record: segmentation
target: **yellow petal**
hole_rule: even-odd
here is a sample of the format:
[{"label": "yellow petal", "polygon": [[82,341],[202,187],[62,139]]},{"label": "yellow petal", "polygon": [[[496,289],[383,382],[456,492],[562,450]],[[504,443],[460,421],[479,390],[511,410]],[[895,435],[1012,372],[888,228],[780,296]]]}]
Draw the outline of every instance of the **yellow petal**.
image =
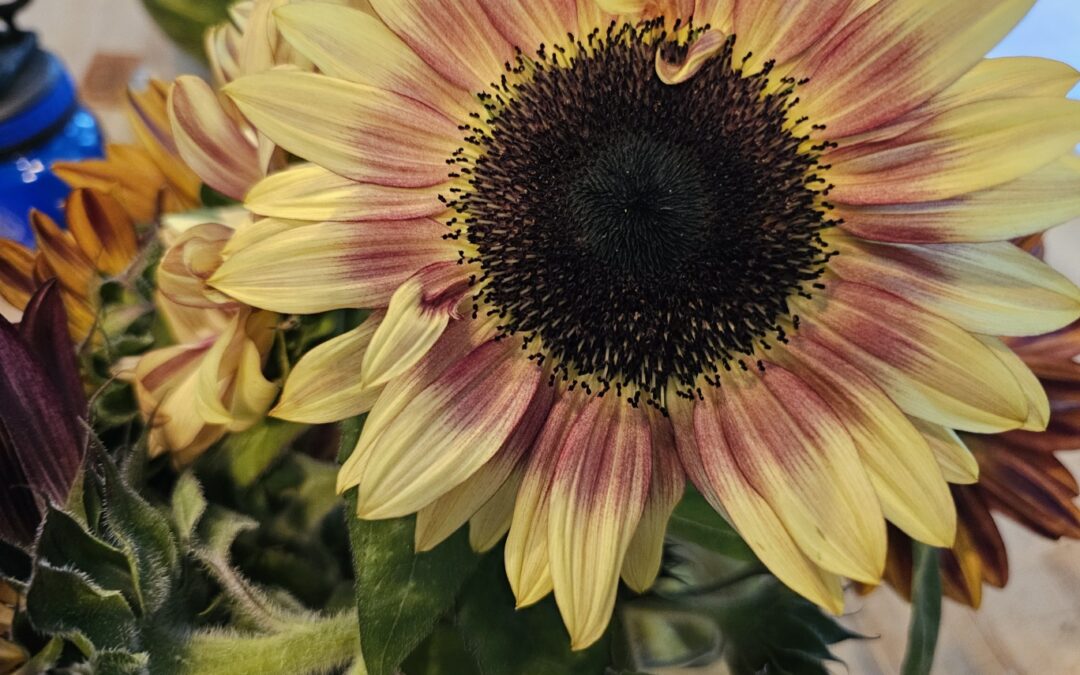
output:
[{"label": "yellow petal", "polygon": [[379,19],[353,8],[319,3],[287,4],[275,10],[279,28],[290,44],[313,62],[323,74],[407,96],[463,119],[475,105],[467,91],[449,83],[426,63]]},{"label": "yellow petal", "polygon": [[165,177],[147,151],[137,146],[109,144],[106,149],[106,160],[86,160],[75,162],[57,162],[52,165],[53,172],[64,181],[74,188],[90,188],[108,194],[121,203],[136,223],[148,223],[157,216],[159,192],[165,183]]},{"label": "yellow petal", "polygon": [[273,71],[244,77],[229,84],[224,91],[254,125],[276,143],[290,152],[357,181],[401,187],[424,187],[444,183],[449,175],[446,161],[463,143],[457,122],[415,100],[390,92],[321,75],[286,71]]},{"label": "yellow petal", "polygon": [[425,268],[401,285],[390,299],[385,319],[379,326],[365,355],[360,375],[363,385],[369,387],[380,386],[403,373],[417,363],[430,349],[442,334],[451,318],[458,318],[457,309],[469,286],[463,276],[463,268],[454,263],[439,263]]},{"label": "yellow petal", "polygon": [[[407,404],[376,440],[359,480],[357,511],[361,518],[374,519],[398,517],[417,511],[465,480],[488,461],[498,451],[525,413],[541,379],[541,372],[512,341],[492,341],[482,345],[452,366]],[[360,436],[369,433],[366,427]]]},{"label": "yellow petal", "polygon": [[353,452],[343,466],[338,476],[337,489],[339,493],[358,484],[370,458],[372,449],[383,433],[416,398],[450,368],[496,335],[491,324],[477,321],[454,321],[426,357],[402,376],[388,383],[366,419],[363,432],[360,436]]},{"label": "yellow petal", "polygon": [[369,220],[386,221],[409,220],[437,216],[447,209],[438,199],[446,185],[438,185],[427,188],[397,188],[368,183],[359,183],[312,164],[303,164],[274,174],[255,184],[246,197],[246,206],[255,213],[279,218],[315,221],[348,221]]},{"label": "yellow petal", "polygon": [[505,565],[507,577],[519,608],[525,607],[539,601],[553,589],[549,560],[548,531],[551,486],[562,446],[577,415],[577,408],[585,403],[570,393],[557,400],[534,446],[531,450],[515,503],[511,526],[505,546]]},{"label": "yellow petal", "polygon": [[840,614],[845,606],[839,577],[814,564],[798,547],[774,510],[747,481],[731,453],[721,428],[703,426],[699,438],[693,423],[695,403],[672,395],[669,402],[680,458],[690,478],[710,504],[732,524],[757,556],[777,578],[796,592],[835,614]]},{"label": "yellow petal", "polygon": [[1021,429],[1038,432],[1045,431],[1049,423],[1051,414],[1050,405],[1047,394],[1041,382],[1020,357],[1008,346],[996,337],[977,335],[976,337],[993,352],[1015,377],[1029,404],[1029,411],[1027,419]]},{"label": "yellow petal", "polygon": [[62,230],[49,216],[35,210],[30,213],[31,226],[38,246],[40,259],[45,262],[66,290],[76,297],[85,298],[89,296],[91,284],[95,274],[94,265],[79,248],[71,234]]},{"label": "yellow petal", "polygon": [[36,288],[33,278],[34,256],[30,250],[11,240],[5,239],[0,239],[0,296],[17,309],[21,309],[25,307]]},{"label": "yellow petal", "polygon": [[381,389],[362,386],[359,377],[363,357],[374,333],[382,318],[382,312],[374,313],[358,327],[308,351],[292,369],[285,383],[281,398],[276,407],[270,412],[271,416],[296,422],[315,424],[331,423],[369,411],[377,399]]},{"label": "yellow petal", "polygon": [[649,490],[644,510],[639,523],[627,550],[621,573],[622,578],[631,589],[638,593],[644,593],[653,585],[660,571],[667,525],[673,511],[683,495],[685,484],[685,475],[679,462],[671,422],[658,414],[650,414],[653,461]]},{"label": "yellow petal", "polygon": [[1028,402],[1016,379],[991,351],[969,333],[941,317],[919,309],[897,297],[870,287],[839,280],[829,280],[827,291],[817,294],[812,302],[794,297],[792,302],[802,319],[800,331],[839,354],[869,376],[908,414],[954,428],[981,433],[990,433],[1019,428],[1028,417]]},{"label": "yellow petal", "polygon": [[469,542],[473,550],[479,553],[484,553],[494,548],[507,533],[511,525],[518,488],[520,484],[522,472],[519,468],[501,486],[494,496],[485,503],[469,520]]},{"label": "yellow petal", "polygon": [[819,393],[837,414],[851,435],[864,466],[878,496],[884,516],[913,538],[940,547],[950,546],[955,536],[956,511],[946,482],[926,441],[903,413],[873,381],[838,355],[810,339],[795,336],[786,350],[780,351],[778,357],[784,365],[792,368]]},{"label": "yellow petal", "polygon": [[899,296],[917,306],[944,317],[966,330],[996,335],[1027,336],[1052,332],[1080,318],[1080,290],[1065,277],[1038,259],[1008,242],[976,244],[893,245],[865,241],[836,232],[826,234],[826,241],[840,254],[830,261],[829,268],[846,280],[875,287]]},{"label": "yellow petal", "polygon": [[[801,549],[816,564],[832,572],[868,583],[878,583],[885,565],[886,529],[878,501],[850,435],[827,403],[802,380],[779,366],[767,364],[764,374],[733,374],[724,377],[720,393],[710,392],[695,410],[694,423],[702,453],[710,452],[704,441],[722,432],[732,456],[749,483],[767,500]],[[723,399],[709,405],[712,396]]]},{"label": "yellow petal", "polygon": [[912,418],[911,421],[924,437],[932,450],[944,477],[949,482],[955,484],[975,484],[979,479],[979,466],[977,460],[955,431],[934,423]]},{"label": "yellow petal", "polygon": [[855,134],[893,120],[921,104],[950,85],[979,62],[1029,10],[1035,0],[906,0],[879,2],[857,17],[817,50],[817,54],[800,66],[811,80],[798,92],[805,105],[805,112],[815,124],[825,124],[832,139]]},{"label": "yellow petal", "polygon": [[424,219],[391,223],[373,222],[327,222],[277,231],[245,248],[233,251],[210,280],[210,285],[245,304],[284,313],[310,314],[342,308],[374,308],[386,306],[395,290],[413,274],[429,264],[458,258],[455,248],[441,238],[447,228],[436,221]]},{"label": "yellow petal", "polygon": [[647,413],[615,397],[608,396],[604,399],[594,398],[584,407],[565,439],[551,489],[548,536],[551,573],[556,601],[571,638],[571,648],[576,650],[588,647],[601,637],[609,622],[614,606],[620,570],[644,508],[651,474],[651,443]]}]

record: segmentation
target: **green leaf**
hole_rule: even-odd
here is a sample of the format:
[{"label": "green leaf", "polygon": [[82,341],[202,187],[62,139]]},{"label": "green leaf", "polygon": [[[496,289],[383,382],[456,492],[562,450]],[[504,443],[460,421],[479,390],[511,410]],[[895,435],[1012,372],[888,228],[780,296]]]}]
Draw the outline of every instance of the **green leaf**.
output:
[{"label": "green leaf", "polygon": [[135,617],[121,593],[102,589],[94,584],[83,574],[76,571],[56,568],[46,563],[39,563],[35,569],[34,576],[26,597],[27,612],[34,628],[48,635],[58,635],[75,641],[87,655],[96,650],[121,650],[131,647],[136,638]]},{"label": "green leaf", "polygon": [[64,639],[57,637],[53,637],[35,654],[16,671],[17,675],[37,675],[54,672],[53,669],[62,654],[65,644]]},{"label": "green leaf", "polygon": [[939,550],[918,542],[913,542],[914,564],[912,595],[912,617],[909,632],[907,650],[902,667],[902,675],[928,675],[933,664],[941,621],[942,601],[942,585],[939,562]]},{"label": "green leaf", "polygon": [[[356,599],[365,661],[370,675],[392,675],[409,654],[433,631],[436,622],[452,605],[462,585],[480,560],[469,548],[466,534],[463,529],[431,552],[414,554],[414,517],[373,522],[355,518],[355,490],[348,496],[350,543],[356,577]],[[358,418],[342,424],[341,449],[345,456],[355,446],[362,424]]]},{"label": "green leaf", "polygon": [[178,572],[179,556],[173,532],[165,516],[139,496],[121,477],[116,465],[106,456],[102,455],[105,489],[105,517],[111,531],[120,541],[136,572],[136,582],[146,612],[154,612],[165,602]]},{"label": "green leaf", "polygon": [[416,649],[402,665],[401,671],[409,675],[485,675],[485,671],[479,668],[475,657],[470,653],[462,639],[462,635],[450,625],[442,624]]},{"label": "green leaf", "polygon": [[723,517],[717,513],[699,492],[692,487],[688,487],[684,497],[677,506],[668,524],[668,535],[685,540],[729,557],[747,561],[757,560],[754,554],[739,535]]},{"label": "green leaf", "polygon": [[69,515],[50,506],[47,511],[36,549],[38,560],[46,561],[53,567],[77,570],[85,574],[96,585],[102,588],[121,592],[133,608],[140,608],[141,600],[133,582],[131,563],[122,551],[114,547],[85,530],[81,524]]},{"label": "green leaf", "polygon": [[602,672],[609,661],[609,636],[605,637],[588,649],[576,652],[570,650],[569,638],[553,599],[549,597],[536,605],[519,610],[515,609],[515,601],[504,571],[502,549],[498,548],[483,560],[477,573],[471,578],[460,599],[457,618],[464,638],[480,665],[483,672],[510,675],[547,675],[551,673],[570,675],[591,675]]},{"label": "green leaf", "polygon": [[214,458],[226,464],[228,473],[240,487],[250,487],[278,459],[286,448],[308,426],[274,419],[269,419],[244,432],[229,435]]},{"label": "green leaf", "polygon": [[197,524],[202,517],[207,507],[207,503],[200,484],[191,471],[186,471],[179,477],[171,498],[172,508],[172,516],[181,541],[185,543],[190,540]]}]

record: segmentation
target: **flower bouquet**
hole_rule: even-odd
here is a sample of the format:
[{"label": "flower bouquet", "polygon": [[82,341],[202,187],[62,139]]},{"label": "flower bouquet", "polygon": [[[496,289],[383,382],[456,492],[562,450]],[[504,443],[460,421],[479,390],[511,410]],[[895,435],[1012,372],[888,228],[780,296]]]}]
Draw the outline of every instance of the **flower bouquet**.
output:
[{"label": "flower bouquet", "polygon": [[1026,14],[1032,0],[377,0],[373,2],[256,0],[233,5],[229,21],[206,34],[212,81],[186,76],[129,95],[136,144],[111,146],[106,159],[54,167],[73,188],[63,225],[34,213],[35,251],[0,240],[0,293],[22,316],[0,322],[0,572],[3,612],[0,672],[495,674],[661,673],[689,665],[736,673],[826,673],[838,642],[863,639],[842,621],[846,606],[885,582],[914,604],[905,673],[930,672],[943,596],[978,607],[984,584],[1004,586],[1009,570],[994,511],[1051,538],[1080,537],[1077,482],[1054,453],[1080,447],[1080,290],[1041,260],[1042,231],[1080,215],[1080,103],[1065,99],[1080,73],[1052,60],[983,57]]}]

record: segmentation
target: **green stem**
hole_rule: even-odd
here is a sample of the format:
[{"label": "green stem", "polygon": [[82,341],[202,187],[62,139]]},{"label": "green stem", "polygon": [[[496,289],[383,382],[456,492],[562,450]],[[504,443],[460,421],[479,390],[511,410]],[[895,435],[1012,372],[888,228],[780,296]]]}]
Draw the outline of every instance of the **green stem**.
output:
[{"label": "green stem", "polygon": [[[347,611],[334,616],[296,624],[280,632],[262,635],[247,635],[224,632],[204,632],[195,635],[189,643],[183,671],[211,675],[263,675],[275,673],[286,673],[299,675],[330,672],[360,658],[359,630],[355,611]],[[365,673],[361,667],[353,672]]]}]

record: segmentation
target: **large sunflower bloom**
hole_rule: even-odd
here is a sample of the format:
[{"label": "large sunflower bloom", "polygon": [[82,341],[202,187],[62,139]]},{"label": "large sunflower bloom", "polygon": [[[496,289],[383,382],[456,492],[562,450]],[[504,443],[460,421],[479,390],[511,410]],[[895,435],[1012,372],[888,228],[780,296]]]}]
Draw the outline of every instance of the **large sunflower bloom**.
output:
[{"label": "large sunflower bloom", "polygon": [[[621,575],[634,590],[650,586],[658,568],[665,523],[688,476],[782,581],[827,608],[842,609],[841,577],[877,582],[886,557],[886,519],[917,539],[943,547],[953,542],[956,510],[927,436],[945,427],[983,433],[1047,425],[1047,399],[1024,364],[993,335],[1031,335],[1062,327],[1080,315],[1076,287],[1007,241],[1076,216],[1080,173],[1070,153],[1080,138],[1080,105],[1064,98],[1080,76],[1062,64],[1034,59],[982,60],[1034,0],[698,0],[643,2],[607,0],[374,0],[375,17],[337,6],[283,7],[276,12],[280,30],[322,74],[277,71],[240,79],[224,89],[248,120],[281,147],[311,163],[265,178],[247,196],[265,231],[231,253],[209,283],[245,303],[281,312],[314,313],[345,307],[386,308],[373,331],[360,329],[299,363],[292,377],[335,380],[349,366],[357,402],[382,388],[355,450],[340,474],[339,488],[358,486],[358,516],[378,520],[417,512],[417,545],[426,550],[470,519],[474,546],[489,547],[508,530],[505,567],[520,606],[554,592],[575,647],[590,645],[607,625]],[[305,419],[289,408],[289,386],[276,414]]]},{"label": "large sunflower bloom", "polygon": [[[941,564],[944,592],[953,599],[976,608],[981,604],[983,584],[1003,588],[1010,577],[1006,547],[991,512],[1003,513],[1038,535],[1051,539],[1080,538],[1080,510],[1075,501],[1080,494],[1077,480],[1054,453],[1080,450],[1080,362],[1080,323],[1068,328],[1046,336],[1009,341],[1011,346],[1039,378],[1049,395],[1052,414],[1047,432],[1014,431],[996,435],[961,434],[952,440],[962,442],[972,451],[969,464],[956,466],[953,491],[958,511],[958,531],[953,547],[943,553]],[[912,562],[910,538],[892,529],[885,579],[906,598],[911,592]]]}]

